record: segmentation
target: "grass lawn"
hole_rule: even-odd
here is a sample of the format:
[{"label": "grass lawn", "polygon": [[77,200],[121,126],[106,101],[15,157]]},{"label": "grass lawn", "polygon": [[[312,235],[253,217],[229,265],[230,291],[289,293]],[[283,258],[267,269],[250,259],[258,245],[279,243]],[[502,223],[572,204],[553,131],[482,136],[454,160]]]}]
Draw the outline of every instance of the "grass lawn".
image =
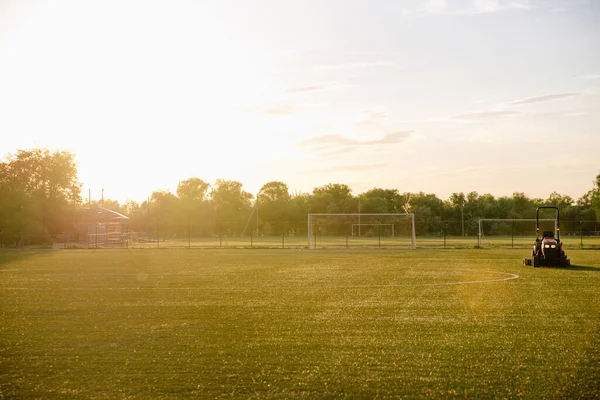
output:
[{"label": "grass lawn", "polygon": [[573,265],[570,269],[532,268],[520,264],[529,251],[504,249],[460,250],[302,250],[232,249],[1,251],[0,261],[0,398],[220,398],[348,398],[398,397],[417,398],[600,398],[600,251],[568,250]]}]

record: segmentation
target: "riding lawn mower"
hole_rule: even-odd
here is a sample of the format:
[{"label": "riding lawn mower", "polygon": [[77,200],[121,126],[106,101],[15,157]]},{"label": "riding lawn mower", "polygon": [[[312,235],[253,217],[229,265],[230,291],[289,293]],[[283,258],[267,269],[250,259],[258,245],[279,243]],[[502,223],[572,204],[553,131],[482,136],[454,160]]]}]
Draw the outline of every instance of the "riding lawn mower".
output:
[{"label": "riding lawn mower", "polygon": [[[522,261],[524,265],[530,265],[534,267],[547,266],[556,266],[565,267],[570,266],[570,261],[564,252],[562,243],[560,239],[559,211],[558,207],[550,206],[537,207],[536,214],[536,237],[531,256],[533,258],[526,258]],[[540,209],[556,209],[556,234],[552,231],[543,231],[542,235],[539,234],[539,213]]]}]

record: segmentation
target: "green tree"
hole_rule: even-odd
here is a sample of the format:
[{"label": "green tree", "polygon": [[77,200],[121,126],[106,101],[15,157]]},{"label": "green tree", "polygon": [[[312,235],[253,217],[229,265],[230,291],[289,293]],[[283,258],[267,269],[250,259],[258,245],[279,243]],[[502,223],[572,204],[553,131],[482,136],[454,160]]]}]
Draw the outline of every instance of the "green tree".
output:
[{"label": "green tree", "polygon": [[397,189],[389,189],[373,188],[359,195],[361,213],[404,213],[404,199]]},{"label": "green tree", "polygon": [[291,198],[288,187],[285,183],[277,181],[273,181],[267,183],[262,186],[256,199],[257,205],[257,211],[260,215],[260,219],[264,222],[263,227],[263,233],[268,234],[278,234],[284,229],[284,225],[287,221],[289,217],[289,205]]},{"label": "green tree", "polygon": [[4,216],[1,223],[0,229],[10,234],[4,237],[10,236],[14,239],[22,233],[47,234],[55,234],[64,232],[72,229],[75,216],[75,209],[80,203],[81,186],[77,178],[77,170],[74,155],[68,152],[51,152],[46,149],[34,149],[32,150],[19,150],[15,155],[9,155],[5,161],[0,163],[0,208]]},{"label": "green tree", "polygon": [[357,199],[353,197],[351,193],[352,191],[348,185],[331,183],[323,186],[314,188],[311,198],[311,204],[310,213],[357,213]]},{"label": "green tree", "polygon": [[467,201],[464,193],[456,193],[456,192],[451,194],[450,199],[449,199],[452,206],[460,211],[461,231],[461,236],[465,236],[464,213],[464,208]]},{"label": "green tree", "polygon": [[196,177],[190,178],[179,182],[177,189],[177,195],[179,199],[180,215],[179,214],[181,228],[190,236],[204,235],[208,235],[214,227],[214,215],[211,204],[208,199],[208,192],[210,188],[210,184]]},{"label": "green tree", "polygon": [[289,225],[288,233],[295,235],[305,235],[307,230],[307,216],[309,212],[311,204],[311,195],[307,193],[297,193],[292,195],[289,204]]},{"label": "green tree", "polygon": [[201,201],[207,200],[207,194],[210,187],[210,184],[206,182],[201,179],[194,177],[190,178],[179,182],[176,193],[179,198],[188,200]]},{"label": "green tree", "polygon": [[247,192],[242,189],[242,183],[237,181],[218,179],[213,186],[210,195],[211,199],[216,215],[217,221],[223,229],[227,229],[232,233],[237,234],[241,233],[250,214],[252,194]]},{"label": "green tree", "polygon": [[185,229],[181,227],[181,208],[177,197],[169,191],[164,190],[162,191],[154,191],[150,197],[149,212],[149,218],[150,230],[156,234],[159,238],[170,237],[180,234]]},{"label": "green tree", "polygon": [[554,191],[545,202],[545,205],[551,206],[555,206],[562,210],[567,208],[574,204],[574,200],[569,196],[560,194]]}]

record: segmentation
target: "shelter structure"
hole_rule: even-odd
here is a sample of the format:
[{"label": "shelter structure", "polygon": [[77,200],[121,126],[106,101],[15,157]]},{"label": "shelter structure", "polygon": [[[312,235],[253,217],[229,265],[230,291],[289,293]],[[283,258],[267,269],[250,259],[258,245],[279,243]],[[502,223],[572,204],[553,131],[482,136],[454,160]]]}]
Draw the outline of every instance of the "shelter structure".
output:
[{"label": "shelter structure", "polygon": [[77,234],[79,243],[86,243],[91,246],[123,245],[127,241],[128,224],[129,218],[122,214],[112,210],[100,207],[88,207],[79,209],[77,228]]}]

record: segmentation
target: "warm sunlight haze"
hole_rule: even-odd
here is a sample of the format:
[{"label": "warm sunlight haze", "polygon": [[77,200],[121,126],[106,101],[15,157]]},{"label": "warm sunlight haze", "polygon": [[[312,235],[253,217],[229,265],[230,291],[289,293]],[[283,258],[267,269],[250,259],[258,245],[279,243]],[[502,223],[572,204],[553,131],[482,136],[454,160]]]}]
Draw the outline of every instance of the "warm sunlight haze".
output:
[{"label": "warm sunlight haze", "polygon": [[288,183],[291,192],[310,192],[314,187],[332,182],[346,183],[357,193],[375,187],[434,193],[446,199],[452,192],[476,191],[502,197],[517,192],[544,199],[554,191],[577,198],[589,190],[600,166],[600,2],[547,0],[313,1],[88,1],[0,0],[0,158],[23,149],[43,147],[75,153],[83,194],[98,198],[103,187],[108,198],[143,201],[155,190],[175,190],[179,181],[196,176],[210,183],[220,178],[240,181],[254,195],[264,183],[276,180]]}]

